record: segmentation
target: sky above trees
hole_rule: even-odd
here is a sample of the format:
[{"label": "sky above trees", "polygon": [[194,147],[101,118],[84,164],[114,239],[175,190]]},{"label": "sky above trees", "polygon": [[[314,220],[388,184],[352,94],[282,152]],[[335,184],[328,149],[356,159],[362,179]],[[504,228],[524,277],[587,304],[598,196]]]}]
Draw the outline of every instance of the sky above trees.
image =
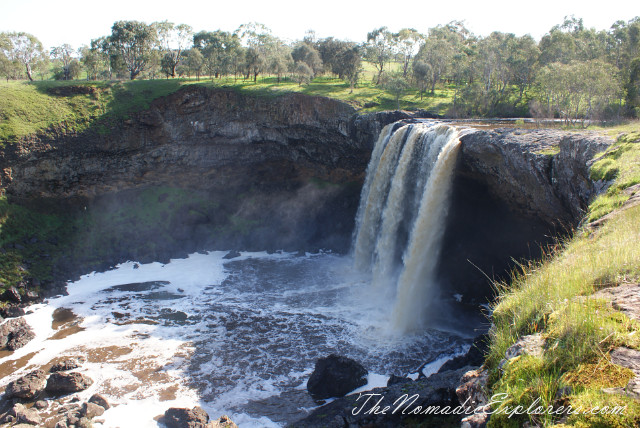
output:
[{"label": "sky above trees", "polygon": [[301,39],[307,30],[314,30],[319,38],[334,37],[363,43],[372,28],[384,26],[395,32],[403,28],[414,28],[423,33],[429,28],[455,20],[464,20],[467,27],[475,34],[486,36],[492,31],[510,32],[518,35],[531,34],[537,41],[553,26],[562,22],[565,16],[572,15],[583,19],[586,28],[594,27],[598,30],[607,29],[617,20],[627,20],[640,13],[640,8],[633,8],[628,0],[609,0],[604,8],[601,3],[579,0],[541,0],[534,2],[461,0],[440,2],[432,1],[400,2],[325,0],[313,2],[302,2],[298,0],[245,0],[241,2],[218,0],[193,0],[181,3],[174,0],[157,0],[153,2],[140,2],[120,0],[94,3],[77,0],[54,2],[47,0],[24,0],[3,3],[0,9],[0,31],[25,31],[39,38],[46,48],[67,43],[76,48],[109,32],[114,22],[120,20],[138,20],[149,22],[166,20],[188,24],[196,31],[219,28],[230,32],[247,22],[259,22],[272,29],[276,36],[286,39]]}]

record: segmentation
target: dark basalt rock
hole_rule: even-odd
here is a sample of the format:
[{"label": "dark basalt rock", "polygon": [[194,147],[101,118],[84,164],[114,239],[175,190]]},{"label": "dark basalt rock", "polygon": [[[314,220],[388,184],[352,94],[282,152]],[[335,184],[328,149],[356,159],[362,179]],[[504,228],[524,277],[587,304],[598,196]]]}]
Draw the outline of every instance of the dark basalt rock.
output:
[{"label": "dark basalt rock", "polygon": [[7,300],[12,302],[19,303],[22,301],[22,297],[17,288],[15,287],[10,287],[4,292],[2,297]]},{"label": "dark basalt rock", "polygon": [[595,183],[591,181],[589,173],[590,160],[613,143],[612,139],[592,133],[569,133],[552,130],[497,129],[492,131],[479,131],[468,133],[460,138],[462,145],[456,172],[485,184],[493,195],[524,215],[537,217],[551,224],[573,225],[581,218],[588,203],[598,190]]},{"label": "dark basalt rock", "polygon": [[66,373],[58,372],[52,374],[47,381],[46,390],[49,393],[53,395],[59,395],[68,394],[85,390],[93,384],[93,380],[83,374],[76,372]]},{"label": "dark basalt rock", "polygon": [[98,405],[107,410],[111,407],[107,399],[102,394],[98,394],[96,393],[89,399],[89,403],[93,403]]},{"label": "dark basalt rock", "polygon": [[29,326],[28,328],[20,328],[15,330],[10,336],[6,346],[8,350],[13,351],[22,347],[35,338],[35,334]]},{"label": "dark basalt rock", "polygon": [[197,406],[192,409],[182,408],[169,408],[165,413],[162,422],[169,428],[205,428],[209,420],[209,416],[201,407]]},{"label": "dark basalt rock", "polygon": [[[463,368],[458,370],[435,374],[429,377],[411,382],[400,383],[384,388],[376,388],[370,391],[359,394],[355,394],[337,399],[328,404],[314,410],[306,417],[289,425],[289,427],[305,428],[367,426],[378,427],[392,427],[403,426],[403,419],[413,411],[427,408],[429,406],[449,406],[453,408],[459,405],[456,393],[456,388],[462,376],[468,369]],[[403,403],[402,396],[408,397],[417,396],[415,400]],[[431,416],[411,416],[418,420]],[[378,412],[371,411],[378,405]],[[398,410],[393,412],[398,406]]]},{"label": "dark basalt rock", "polygon": [[83,403],[80,413],[83,417],[90,419],[100,416],[105,413],[105,408],[99,405],[94,403],[89,402],[87,403]]},{"label": "dark basalt rock", "polygon": [[387,383],[387,387],[393,385],[405,383],[414,381],[411,378],[399,376],[392,374],[388,380]]},{"label": "dark basalt rock", "polygon": [[15,417],[17,424],[14,426],[20,426],[24,424],[28,426],[40,426],[42,421],[41,417],[36,410],[26,408],[23,404],[17,402],[9,412],[9,414]]},{"label": "dark basalt rock", "polygon": [[78,358],[69,358],[55,364],[50,368],[50,372],[52,373],[72,370],[80,367],[80,362]]},{"label": "dark basalt rock", "polygon": [[0,326],[0,347],[5,347],[9,350],[13,351],[22,347],[35,337],[35,334],[32,329],[24,319],[25,318],[14,318],[10,319]]},{"label": "dark basalt rock", "polygon": [[8,384],[5,391],[5,398],[12,398],[32,399],[44,390],[47,383],[46,374],[43,370],[37,369],[22,377]]},{"label": "dark basalt rock", "polygon": [[241,256],[241,253],[235,250],[231,250],[233,251],[229,251],[224,257],[223,255],[223,259],[233,259]]},{"label": "dark basalt rock", "polygon": [[25,315],[25,313],[24,309],[18,306],[10,304],[1,310],[0,311],[0,315],[5,318],[16,318]]},{"label": "dark basalt rock", "polygon": [[468,366],[475,367],[480,367],[484,362],[484,357],[488,351],[489,341],[489,334],[483,334],[476,337],[473,342],[468,352],[464,355],[456,357],[446,362],[441,367],[438,371],[438,373],[450,370],[456,370],[460,368]]},{"label": "dark basalt rock", "polygon": [[349,358],[332,354],[327,357],[318,359],[313,372],[307,383],[307,389],[311,396],[316,400],[320,400],[332,397],[340,397],[345,395],[355,389],[366,384],[368,371],[360,364],[354,360]]}]

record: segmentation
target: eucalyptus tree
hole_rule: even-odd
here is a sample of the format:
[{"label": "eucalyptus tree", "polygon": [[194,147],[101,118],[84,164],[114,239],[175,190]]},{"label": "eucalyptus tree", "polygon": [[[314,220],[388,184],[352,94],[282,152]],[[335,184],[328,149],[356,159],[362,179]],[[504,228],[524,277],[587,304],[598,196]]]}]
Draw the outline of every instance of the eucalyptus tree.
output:
[{"label": "eucalyptus tree", "polygon": [[188,71],[189,77],[192,73],[196,75],[196,78],[199,82],[204,65],[204,57],[198,48],[193,48],[183,52],[183,56],[185,56],[184,62]]},{"label": "eucalyptus tree", "polygon": [[157,34],[155,26],[138,21],[116,21],[112,27],[112,32],[108,39],[112,56],[112,66],[118,63],[118,59],[113,58],[117,55],[124,65],[129,74],[130,79],[133,80],[141,73],[147,70],[150,66],[153,59],[153,51],[157,41]]},{"label": "eucalyptus tree", "polygon": [[88,74],[97,81],[99,77],[108,80],[112,80],[114,72],[125,70],[125,65],[120,55],[111,44],[108,36],[104,36],[96,39],[92,39],[89,50],[84,53],[81,52],[81,62],[83,63]]},{"label": "eucalyptus tree", "polygon": [[447,75],[453,62],[455,55],[460,51],[463,38],[463,34],[459,32],[453,22],[444,26],[438,26],[429,30],[429,34],[424,41],[414,59],[414,65],[418,62],[422,63],[419,67],[418,75],[414,72],[414,78],[419,78],[430,87],[431,93],[434,94],[436,85],[443,77]]},{"label": "eucalyptus tree", "polygon": [[365,47],[365,58],[377,69],[377,75],[376,84],[380,84],[381,78],[385,68],[392,60],[395,52],[396,42],[392,33],[388,31],[387,27],[380,27],[367,34],[367,41]]},{"label": "eucalyptus tree", "polygon": [[[336,39],[329,37],[318,41],[315,46],[320,56],[325,72],[330,72],[342,79],[349,80],[345,73],[347,69],[353,68],[355,64],[355,58],[348,52],[353,50],[356,46],[356,43]],[[362,55],[358,54],[357,68],[360,67]],[[345,64],[344,60],[349,60],[351,64]]]},{"label": "eucalyptus tree", "polygon": [[306,41],[302,41],[295,47],[291,53],[292,58],[296,63],[301,62],[306,63],[313,72],[314,77],[323,72],[323,62],[320,55],[319,51],[310,43]]},{"label": "eucalyptus tree", "polygon": [[74,59],[75,50],[68,44],[64,44],[59,46],[52,48],[50,52],[50,57],[56,60],[58,60],[61,65],[61,69],[59,74],[62,80],[71,80],[71,64]]},{"label": "eucalyptus tree", "polygon": [[423,60],[418,60],[413,63],[413,78],[417,85],[421,101],[423,98],[423,94],[425,93],[430,80],[431,72],[431,66]]},{"label": "eucalyptus tree", "polygon": [[402,58],[402,73],[404,78],[407,79],[410,63],[419,50],[420,46],[423,42],[425,37],[416,30],[414,29],[405,28],[400,30],[397,34],[393,34],[396,41],[397,49]]},{"label": "eucalyptus tree", "polygon": [[166,21],[152,23],[155,28],[157,33],[157,40],[159,48],[163,55],[163,68],[171,77],[175,77],[177,67],[180,61],[182,52],[190,45],[193,35],[193,31],[191,26],[184,24],[176,24]]},{"label": "eucalyptus tree", "polygon": [[257,76],[267,68],[268,60],[268,53],[270,42],[273,36],[271,30],[264,25],[255,22],[241,25],[236,31],[243,45],[247,48],[245,57],[246,79],[252,74],[254,82],[257,82]]},{"label": "eucalyptus tree", "polygon": [[245,58],[246,77],[253,76],[254,82],[257,82],[257,78],[260,73],[271,72],[278,75],[279,82],[283,63],[292,62],[290,53],[286,47],[284,42],[272,34],[271,30],[262,24],[254,23],[242,24],[236,32],[242,42],[247,48]]},{"label": "eucalyptus tree", "polygon": [[98,80],[99,77],[111,79],[110,70],[110,64],[108,50],[105,50],[105,38],[91,40],[91,46],[83,46],[78,50],[80,57],[80,61],[84,68],[87,74],[87,78],[91,80]]},{"label": "eucalyptus tree", "polygon": [[514,40],[507,62],[512,76],[513,82],[518,88],[518,102],[521,102],[525,91],[530,88],[534,81],[536,72],[538,68],[538,60],[540,55],[540,51],[536,42],[530,35],[525,35]]},{"label": "eucalyptus tree", "polygon": [[11,53],[13,45],[7,33],[0,33],[0,75],[4,76],[7,81],[11,79],[18,79],[21,73],[21,65],[17,61],[12,59]]},{"label": "eucalyptus tree", "polygon": [[552,27],[550,31],[542,37],[539,46],[541,53],[540,58],[540,62],[542,66],[555,62],[561,62],[566,64],[575,60],[587,61],[596,59],[600,59],[604,60],[607,56],[609,40],[610,38],[606,32],[585,28],[582,19],[575,18],[574,16],[565,17],[563,23]]},{"label": "eucalyptus tree", "polygon": [[158,49],[153,48],[149,53],[147,65],[144,71],[140,75],[141,78],[146,79],[155,79],[164,73],[163,68],[163,64],[164,56],[162,52]]},{"label": "eucalyptus tree", "polygon": [[398,110],[400,110],[400,98],[409,88],[409,84],[406,78],[400,73],[394,73],[383,78],[383,87],[392,94],[395,98],[396,105]]},{"label": "eucalyptus tree", "polygon": [[204,68],[211,78],[230,73],[234,68],[237,58],[241,53],[240,41],[237,34],[233,34],[220,30],[212,32],[202,31],[193,36],[193,44],[194,48],[199,50],[202,55]]},{"label": "eucalyptus tree", "polygon": [[[40,41],[34,36],[28,33],[20,32],[11,32],[9,33],[4,33],[2,45],[0,47],[0,51],[9,63],[18,64],[23,67],[29,80],[33,82],[33,69],[37,67],[39,63],[45,60],[46,54]],[[8,70],[14,67],[7,64]]]},{"label": "eucalyptus tree", "polygon": [[306,62],[300,61],[296,63],[294,75],[296,80],[299,84],[300,87],[303,84],[308,84],[313,77],[314,73],[310,66]]},{"label": "eucalyptus tree", "polygon": [[626,97],[626,104],[629,114],[636,117],[640,117],[640,56],[632,61],[629,67],[629,74],[624,86]]},{"label": "eucalyptus tree", "polygon": [[638,117],[640,116],[640,72],[639,68],[640,64],[640,16],[626,22],[622,21],[618,21],[613,24],[608,34],[608,54],[609,62],[615,65],[619,71],[625,90],[625,104],[629,113]]},{"label": "eucalyptus tree", "polygon": [[338,65],[336,69],[341,78],[347,81],[350,86],[350,93],[353,93],[353,90],[359,79],[359,77],[362,71],[361,62],[361,54],[360,49],[357,45],[353,44],[351,46],[341,52],[338,57],[339,58]]},{"label": "eucalyptus tree", "polygon": [[589,61],[574,61],[568,64],[558,62],[550,64],[541,69],[536,77],[536,81],[539,86],[541,97],[540,101],[547,104],[547,110],[556,112],[568,123],[574,124],[580,120],[584,121],[599,117],[608,107],[614,103],[619,96],[622,88],[616,72],[615,67],[600,60],[593,60]]}]

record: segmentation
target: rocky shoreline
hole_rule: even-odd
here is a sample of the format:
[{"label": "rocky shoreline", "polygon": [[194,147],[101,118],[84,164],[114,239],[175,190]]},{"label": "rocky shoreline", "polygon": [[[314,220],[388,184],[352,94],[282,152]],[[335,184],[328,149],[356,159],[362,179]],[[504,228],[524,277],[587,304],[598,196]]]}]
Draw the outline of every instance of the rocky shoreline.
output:
[{"label": "rocky shoreline", "polygon": [[[290,428],[335,428],[373,426],[378,427],[397,427],[408,423],[429,421],[442,426],[459,426],[463,422],[467,428],[483,428],[486,424],[486,418],[482,420],[469,413],[485,404],[481,398],[486,376],[480,380],[474,375],[482,365],[488,344],[488,335],[481,335],[475,339],[466,354],[449,360],[435,373],[427,377],[420,370],[420,375],[415,379],[407,377],[391,376],[386,387],[345,396],[338,393],[342,390],[359,384],[353,382],[362,376],[362,367],[356,362],[343,357],[331,356],[319,360],[307,386],[309,393],[322,403],[321,399],[342,396],[312,411],[309,415],[289,425]],[[333,395],[319,395],[318,384],[323,388],[332,387]],[[464,412],[452,413],[455,408],[465,408]],[[332,363],[323,362],[329,359]]]}]

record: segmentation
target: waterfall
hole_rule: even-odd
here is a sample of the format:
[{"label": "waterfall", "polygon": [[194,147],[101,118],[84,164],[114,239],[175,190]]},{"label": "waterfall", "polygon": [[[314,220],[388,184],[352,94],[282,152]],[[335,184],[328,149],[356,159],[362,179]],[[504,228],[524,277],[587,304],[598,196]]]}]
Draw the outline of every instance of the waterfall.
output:
[{"label": "waterfall", "polygon": [[454,167],[460,145],[458,131],[453,127],[441,124],[418,123],[404,126],[393,132],[391,125],[384,129],[374,148],[362,193],[356,221],[353,249],[355,266],[360,270],[372,273],[372,282],[376,292],[392,288],[395,293],[395,301],[391,318],[393,329],[403,333],[414,330],[428,322],[427,311],[435,296],[435,275],[443,234]]},{"label": "waterfall", "polygon": [[389,178],[395,171],[397,164],[398,157],[403,146],[405,135],[409,126],[404,126],[385,139],[385,133],[390,133],[391,128],[387,127],[376,144],[367,172],[367,176],[361,197],[360,208],[357,215],[357,221],[359,225],[357,229],[354,246],[355,250],[354,256],[357,269],[366,270],[371,262],[375,242],[383,208],[391,184]]}]

